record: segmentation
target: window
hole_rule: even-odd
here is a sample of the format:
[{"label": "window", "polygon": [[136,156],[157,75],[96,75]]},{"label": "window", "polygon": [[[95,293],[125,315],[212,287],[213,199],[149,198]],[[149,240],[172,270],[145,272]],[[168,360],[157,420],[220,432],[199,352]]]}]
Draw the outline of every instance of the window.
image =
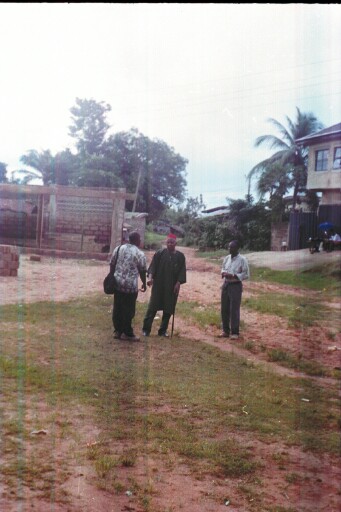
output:
[{"label": "window", "polygon": [[318,171],[327,171],[328,169],[328,150],[317,150],[316,153],[315,170]]},{"label": "window", "polygon": [[333,168],[336,169],[341,169],[341,147],[336,147],[334,153],[334,157]]}]

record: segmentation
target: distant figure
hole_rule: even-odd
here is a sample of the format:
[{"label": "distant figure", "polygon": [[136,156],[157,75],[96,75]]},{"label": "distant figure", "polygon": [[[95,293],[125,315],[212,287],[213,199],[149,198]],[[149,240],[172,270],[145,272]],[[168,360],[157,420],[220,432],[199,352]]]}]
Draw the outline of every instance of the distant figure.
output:
[{"label": "distant figure", "polygon": [[142,332],[143,336],[149,336],[151,331],[153,321],[157,311],[163,311],[162,321],[158,331],[159,336],[168,337],[167,331],[170,318],[174,313],[179,291],[182,284],[186,283],[186,261],[183,253],[175,249],[176,245],[176,236],[170,232],[167,238],[167,247],[156,252],[148,269],[148,276],[147,285],[152,287],[151,296],[143,323]]},{"label": "distant figure", "polygon": [[221,271],[221,276],[224,280],[221,295],[221,309],[222,331],[219,337],[225,338],[229,337],[231,332],[231,339],[238,339],[240,326],[240,310],[242,294],[242,281],[249,278],[249,268],[248,263],[245,257],[239,254],[239,245],[238,241],[234,240],[229,243],[229,250],[230,254],[224,259]]},{"label": "distant figure", "polygon": [[329,236],[324,242],[324,248],[327,252],[331,252],[332,251],[337,247],[341,245],[341,236],[332,229],[331,228],[329,232]]},{"label": "distant figure", "polygon": [[335,242],[340,242],[341,240],[341,236],[333,230],[332,229],[330,233],[331,237],[330,235],[330,240],[334,241]]}]

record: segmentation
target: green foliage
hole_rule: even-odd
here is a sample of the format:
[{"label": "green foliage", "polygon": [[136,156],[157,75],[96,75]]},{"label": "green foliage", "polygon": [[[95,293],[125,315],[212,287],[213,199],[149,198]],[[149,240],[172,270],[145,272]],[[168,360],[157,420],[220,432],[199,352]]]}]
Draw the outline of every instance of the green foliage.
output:
[{"label": "green foliage", "polygon": [[21,162],[33,169],[33,171],[31,170],[22,169],[14,172],[19,176],[19,182],[25,184],[30,182],[35,179],[40,178],[43,182],[44,185],[58,184],[61,185],[69,185],[74,184],[72,177],[77,164],[78,156],[73,155],[69,149],[67,149],[53,156],[49,150],[45,150],[41,152],[34,150],[30,150],[20,158]]},{"label": "green foliage", "polygon": [[269,210],[263,202],[254,203],[250,195],[245,199],[240,199],[236,200],[228,199],[229,211],[225,215],[205,218],[199,215],[199,211],[203,210],[205,206],[202,201],[202,198],[189,198],[184,208],[179,208],[176,210],[169,209],[166,213],[167,219],[181,227],[185,233],[183,241],[184,245],[190,246],[193,245],[198,246],[200,250],[205,251],[212,249],[218,250],[222,248],[227,248],[229,242],[233,239],[237,239],[244,249],[256,251],[267,250],[270,248],[271,229],[271,214]]},{"label": "green foliage", "polygon": [[102,102],[98,102],[92,99],[84,99],[76,98],[76,105],[70,109],[72,116],[72,124],[69,128],[69,132],[70,136],[76,139],[76,146],[79,153],[82,157],[89,155],[100,155],[102,152],[103,145],[110,125],[106,122],[106,114],[111,111],[111,106]]},{"label": "green foliage", "polygon": [[[107,133],[110,127],[106,120],[106,116],[111,110],[111,105],[93,100],[76,98],[76,103],[70,110],[72,117],[72,124],[69,128],[70,134],[76,141],[77,154],[73,154],[69,149],[60,152],[53,156],[49,150],[40,151],[30,150],[21,157],[21,162],[33,169],[16,171],[18,183],[27,183],[39,177],[45,185],[57,184],[89,187],[124,188],[129,192],[138,194],[134,210],[148,212],[148,221],[158,218],[165,209],[184,200],[186,184],[186,166],[188,161],[165,142],[159,139],[149,139],[133,127],[130,131],[113,134]],[[133,201],[126,209],[132,209]]]},{"label": "green foliage", "polygon": [[128,132],[120,132],[110,136],[106,144],[104,155],[111,160],[116,177],[128,191],[134,193],[138,187],[136,207],[137,211],[144,211],[150,214],[149,221],[159,217],[166,207],[183,200],[186,183],[185,174],[188,161],[178,154],[162,140],[156,139],[152,140],[142,134],[136,129],[132,129]]},{"label": "green foliage", "polygon": [[288,128],[274,119],[270,118],[269,121],[279,133],[279,136],[271,135],[263,135],[256,138],[255,146],[267,145],[271,149],[276,149],[275,153],[252,168],[248,175],[249,185],[253,177],[259,175],[258,182],[258,188],[262,195],[267,192],[276,199],[275,204],[275,215],[280,214],[279,201],[281,195],[286,193],[289,188],[293,188],[293,198],[294,206],[296,205],[299,192],[306,191],[307,171],[307,149],[300,146],[296,143],[296,140],[315,132],[323,127],[316,117],[313,113],[303,113],[296,107],[296,118],[294,122],[288,117],[286,117]]},{"label": "green foliage", "polygon": [[305,270],[289,270],[285,271],[279,270],[275,270],[265,267],[256,267],[250,264],[250,270],[253,281],[258,281],[273,282],[291,286],[300,287],[306,289],[319,290],[322,296],[336,296],[340,295],[341,270],[337,261],[326,266],[317,265],[311,269]]}]

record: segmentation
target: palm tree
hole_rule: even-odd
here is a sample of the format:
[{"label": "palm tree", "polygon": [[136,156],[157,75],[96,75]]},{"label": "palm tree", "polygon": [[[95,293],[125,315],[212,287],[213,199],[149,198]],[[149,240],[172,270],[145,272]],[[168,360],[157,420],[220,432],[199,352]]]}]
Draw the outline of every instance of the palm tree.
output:
[{"label": "palm tree", "polygon": [[32,180],[37,178],[41,178],[44,185],[49,185],[54,182],[53,177],[53,168],[54,166],[53,157],[50,150],[45,150],[40,153],[35,150],[29,150],[26,154],[21,156],[20,161],[24,164],[34,169],[34,171],[28,170],[20,170],[21,174],[26,174],[25,181],[27,183]]},{"label": "palm tree", "polygon": [[20,176],[20,183],[27,184],[37,178],[42,180],[44,185],[49,185],[53,184],[66,185],[70,184],[77,158],[68,148],[53,156],[50,150],[45,150],[41,152],[34,150],[29,150],[25,155],[21,156],[20,161],[31,168],[30,170],[22,169],[14,172]]},{"label": "palm tree", "polygon": [[300,138],[313,133],[323,128],[323,125],[317,119],[313,113],[303,113],[296,107],[297,112],[295,123],[287,115],[286,117],[288,128],[276,120],[272,118],[268,120],[279,132],[280,136],[270,135],[263,135],[257,138],[255,142],[256,148],[265,143],[271,149],[278,149],[275,153],[252,168],[247,177],[249,181],[249,191],[251,180],[254,176],[261,174],[260,181],[262,181],[262,175],[269,177],[269,169],[272,169],[274,164],[280,165],[282,168],[283,175],[287,175],[287,182],[292,182],[293,190],[293,206],[295,206],[297,201],[298,193],[305,189],[307,177],[307,149],[301,147],[294,142]]}]

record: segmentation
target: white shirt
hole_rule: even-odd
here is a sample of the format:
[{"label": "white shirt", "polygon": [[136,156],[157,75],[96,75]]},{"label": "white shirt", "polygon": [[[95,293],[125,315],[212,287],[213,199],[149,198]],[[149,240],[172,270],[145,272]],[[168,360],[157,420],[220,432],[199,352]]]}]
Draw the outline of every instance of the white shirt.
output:
[{"label": "white shirt", "polygon": [[224,258],[221,273],[227,273],[236,275],[239,280],[242,281],[248,279],[250,275],[249,272],[249,268],[248,263],[245,257],[238,253],[237,255],[233,257],[229,255]]}]

